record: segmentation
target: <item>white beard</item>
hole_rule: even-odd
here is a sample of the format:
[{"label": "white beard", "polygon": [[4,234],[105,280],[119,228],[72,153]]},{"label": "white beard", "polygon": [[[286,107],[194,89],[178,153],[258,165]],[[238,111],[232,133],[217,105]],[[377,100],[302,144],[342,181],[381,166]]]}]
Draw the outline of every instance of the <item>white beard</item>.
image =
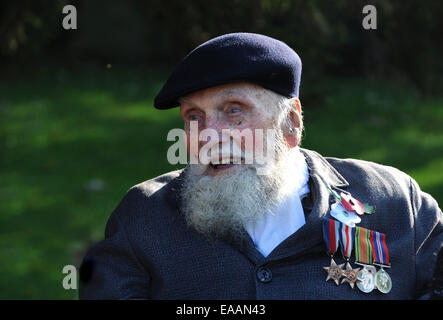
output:
[{"label": "white beard", "polygon": [[204,235],[220,237],[241,237],[245,224],[256,221],[262,215],[271,213],[272,208],[282,202],[287,196],[301,188],[306,179],[305,174],[301,169],[305,160],[298,147],[289,149],[280,137],[275,149],[275,160],[265,165],[268,174],[257,174],[258,165],[254,164],[248,165],[237,165],[232,173],[213,176],[202,174],[205,166],[200,164],[188,165],[185,171],[185,177],[182,192],[182,208],[188,225]]}]

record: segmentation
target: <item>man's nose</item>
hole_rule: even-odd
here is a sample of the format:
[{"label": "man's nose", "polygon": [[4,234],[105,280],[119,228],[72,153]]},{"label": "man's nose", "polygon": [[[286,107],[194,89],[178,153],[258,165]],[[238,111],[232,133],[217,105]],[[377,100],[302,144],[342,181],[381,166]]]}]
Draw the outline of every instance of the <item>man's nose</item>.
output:
[{"label": "man's nose", "polygon": [[224,121],[220,119],[216,116],[210,116],[205,119],[205,126],[201,129],[210,129],[215,131],[219,135],[219,139],[223,138],[222,137],[222,132],[230,129],[230,126]]},{"label": "man's nose", "polygon": [[[210,116],[212,117],[207,117],[204,122],[204,124],[200,129],[201,131],[207,129],[207,130],[211,130],[210,134],[207,140],[203,142],[203,144],[206,142],[211,142],[211,144],[216,143],[221,143],[226,142],[230,140],[230,136],[229,131],[230,129],[229,125],[225,122],[219,119],[215,116]],[[215,138],[217,139],[212,139]]]},{"label": "man's nose", "polygon": [[204,122],[204,129],[210,129],[214,130],[218,132],[222,132],[220,131],[225,128],[225,124],[219,118],[216,114],[209,114],[211,115],[207,115]]}]

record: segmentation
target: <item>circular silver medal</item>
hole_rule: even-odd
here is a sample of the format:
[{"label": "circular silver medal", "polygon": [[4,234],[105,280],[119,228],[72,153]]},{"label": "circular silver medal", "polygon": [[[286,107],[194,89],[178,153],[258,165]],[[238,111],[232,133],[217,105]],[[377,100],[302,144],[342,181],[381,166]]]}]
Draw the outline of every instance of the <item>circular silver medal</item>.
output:
[{"label": "circular silver medal", "polygon": [[392,282],[390,277],[388,273],[381,268],[376,274],[375,277],[375,283],[378,290],[385,294],[389,293],[392,287]]},{"label": "circular silver medal", "polygon": [[362,292],[366,293],[370,293],[375,287],[375,281],[373,273],[368,270],[369,269],[363,268],[364,269],[360,270],[357,276],[357,286]]}]

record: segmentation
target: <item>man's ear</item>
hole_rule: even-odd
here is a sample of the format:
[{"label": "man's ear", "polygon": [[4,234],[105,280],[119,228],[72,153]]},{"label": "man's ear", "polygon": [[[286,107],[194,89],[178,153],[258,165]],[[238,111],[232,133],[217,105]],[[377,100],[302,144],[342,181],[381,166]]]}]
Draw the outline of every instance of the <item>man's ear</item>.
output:
[{"label": "man's ear", "polygon": [[297,98],[293,98],[292,101],[293,108],[291,111],[291,121],[294,128],[298,128],[300,131],[303,125],[302,120],[302,116],[301,103],[299,99]]},{"label": "man's ear", "polygon": [[287,142],[290,148],[296,147],[300,143],[301,139],[303,124],[302,119],[301,108],[301,104],[299,98],[292,98],[291,103],[292,107],[288,115],[289,119],[288,120],[288,124],[289,128],[285,135],[286,142]]},{"label": "man's ear", "polygon": [[300,115],[301,115],[301,103],[299,99],[298,98],[294,98],[294,102]]}]

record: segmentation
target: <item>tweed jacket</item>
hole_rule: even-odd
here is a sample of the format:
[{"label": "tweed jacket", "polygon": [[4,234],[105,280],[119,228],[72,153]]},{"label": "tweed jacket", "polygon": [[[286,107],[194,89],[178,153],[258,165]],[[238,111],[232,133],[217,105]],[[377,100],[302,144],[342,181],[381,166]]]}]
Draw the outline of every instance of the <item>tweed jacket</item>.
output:
[{"label": "tweed jacket", "polygon": [[[415,299],[423,295],[436,267],[437,254],[443,245],[443,215],[436,202],[431,196],[423,192],[412,178],[395,168],[355,159],[324,158],[314,151],[302,149],[309,167],[312,206],[305,210],[306,224],[277,246],[266,258],[261,255],[246,232],[242,238],[234,240],[213,239],[203,236],[187,226],[180,209],[180,190],[183,179],[183,170],[174,171],[136,185],[129,190],[119,205],[112,213],[106,225],[105,239],[91,247],[84,258],[80,272],[80,299]],[[370,215],[364,215],[358,226],[385,233],[392,267],[386,270],[392,278],[392,290],[387,295],[375,290],[367,294],[345,283],[338,286],[331,281],[325,281],[327,275],[323,267],[331,264],[322,237],[322,217],[330,217],[331,204],[335,201],[327,186],[339,193],[346,192],[362,202],[376,206],[376,212]],[[345,262],[338,254],[335,259],[339,263]]]}]

